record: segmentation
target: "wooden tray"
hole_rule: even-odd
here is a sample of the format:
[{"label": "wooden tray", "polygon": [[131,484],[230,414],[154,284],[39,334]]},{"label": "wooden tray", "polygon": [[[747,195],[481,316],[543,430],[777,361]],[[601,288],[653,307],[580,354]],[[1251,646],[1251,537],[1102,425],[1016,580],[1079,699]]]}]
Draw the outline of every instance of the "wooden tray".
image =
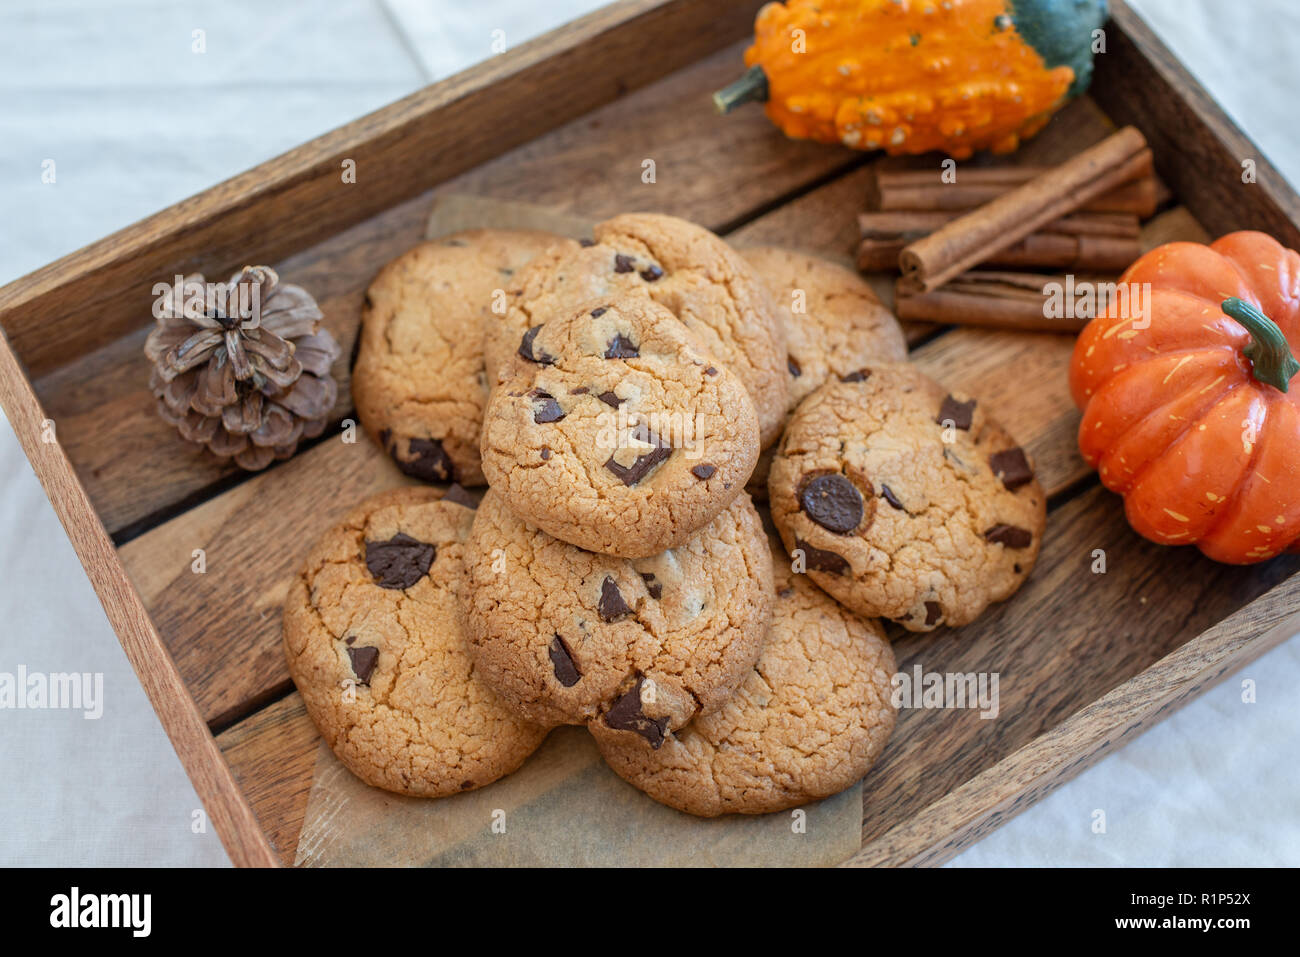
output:
[{"label": "wooden tray", "polygon": [[[0,289],[0,398],[233,862],[244,866],[293,862],[315,760],[317,735],[290,683],[280,649],[278,604],[310,541],[363,495],[404,481],[368,439],[345,446],[335,430],[288,462],[252,477],[190,452],[155,415],[142,353],[154,283],[195,269],[220,278],[246,262],[266,262],[315,293],[347,356],[353,346],[364,288],[381,265],[419,240],[434,196],[460,193],[541,204],[596,219],[627,210],[651,209],[690,217],[740,244],[770,242],[801,246],[848,262],[872,156],[783,139],[755,108],[717,118],[707,95],[736,75],[757,2],[630,0],[602,10],[343,127]],[[1077,455],[1065,369],[1072,341],[1061,335],[913,328],[914,357],[940,380],[986,399],[1036,459],[1052,508],[1040,566],[1020,594],[963,631],[906,636],[897,642],[900,670],[999,671],[1002,715],[983,722],[974,711],[904,710],[884,757],[865,782],[860,864],[939,863],[1299,627],[1300,557],[1283,557],[1252,569],[1214,565],[1193,551],[1149,545],[1127,529],[1118,499],[1103,490]],[[1116,1],[1090,96],[1072,104],[1015,157],[1019,162],[1057,162],[1125,122],[1145,132],[1173,198],[1144,231],[1145,244],[1256,227],[1300,249],[1300,199],[1122,2]],[[335,370],[344,384],[334,418],[350,414],[346,357]],[[642,159],[656,160],[657,184],[641,182]],[[207,573],[191,574],[192,551],[206,549]],[[1097,547],[1108,552],[1107,574],[1089,571]],[[1242,185],[1241,162],[1255,160],[1257,183]],[[356,161],[356,184],[342,182],[342,163]],[[44,420],[54,420],[58,442],[42,441]]]}]

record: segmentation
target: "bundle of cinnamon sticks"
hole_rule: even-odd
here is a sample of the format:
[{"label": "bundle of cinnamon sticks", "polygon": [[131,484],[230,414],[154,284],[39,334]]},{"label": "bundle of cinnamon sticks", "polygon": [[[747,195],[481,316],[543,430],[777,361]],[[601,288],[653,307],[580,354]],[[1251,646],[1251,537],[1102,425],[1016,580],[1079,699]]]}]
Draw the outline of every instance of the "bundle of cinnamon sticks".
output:
[{"label": "bundle of cinnamon sticks", "polygon": [[[900,318],[1004,327],[1078,331],[1087,318],[1047,318],[1045,285],[1066,279],[1032,270],[1074,275],[1091,274],[1114,277],[1138,257],[1140,220],[1153,214],[1162,198],[1148,146],[1138,129],[1128,126],[1057,167],[956,168],[954,177],[935,170],[877,170],[872,211],[861,214],[857,265],[865,271],[900,269],[895,306]],[[1015,271],[988,272],[992,268]]]}]

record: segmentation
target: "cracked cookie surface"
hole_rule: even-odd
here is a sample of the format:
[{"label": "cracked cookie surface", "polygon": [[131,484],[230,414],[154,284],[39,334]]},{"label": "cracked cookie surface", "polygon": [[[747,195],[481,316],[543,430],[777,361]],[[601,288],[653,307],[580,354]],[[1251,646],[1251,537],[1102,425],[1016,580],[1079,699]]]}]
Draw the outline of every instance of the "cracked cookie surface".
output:
[{"label": "cracked cookie surface", "polygon": [[633,294],[650,296],[685,324],[702,347],[739,378],[750,395],[758,417],[761,443],[766,446],[778,439],[788,404],[785,333],[770,294],[748,263],[715,234],[679,218],[657,214],[623,214],[594,226],[595,244],[555,248],[522,271],[510,295],[510,307],[506,314],[490,316],[485,325],[485,350],[489,381],[494,383],[508,365],[524,332],[589,300]]},{"label": "cracked cookie surface", "polygon": [[683,544],[739,495],[758,458],[758,431],[753,406],[741,382],[701,348],[674,315],[646,296],[591,300],[568,314],[525,331],[517,344],[517,355],[491,395],[485,413],[481,450],[486,479],[514,512],[552,536],[586,549],[634,559]]},{"label": "cracked cookie surface", "polygon": [[457,233],[418,245],[384,267],[367,290],[351,387],[361,423],[405,473],[427,481],[482,485],[484,481],[479,458],[478,439],[489,386],[483,364],[481,327],[494,306],[505,309],[504,291],[514,280],[516,271],[552,245],[577,244],[543,232],[483,229]]},{"label": "cracked cookie surface", "polygon": [[368,784],[411,796],[444,796],[481,787],[516,769],[543,740],[547,729],[522,719],[478,679],[458,619],[459,588],[463,587],[464,543],[475,513],[457,501],[466,493],[416,487],[381,493],[358,506],[312,548],[302,571],[291,584],[284,606],[283,639],[290,672],[318,729],[343,764]]},{"label": "cracked cookie surface", "polygon": [[[804,398],[827,381],[845,378],[876,361],[905,361],[909,350],[898,321],[859,274],[835,263],[801,251],[761,245],[740,250],[771,293],[786,333],[789,410],[793,411]],[[746,489],[755,499],[766,499],[768,475],[774,448],[763,452]]]},{"label": "cracked cookie surface", "polygon": [[668,734],[659,750],[631,747],[628,742],[591,728],[606,761],[621,777],[661,803],[700,816],[778,811],[835,794],[859,780],[877,760],[893,729],[896,713],[891,701],[891,678],[896,668],[893,652],[877,622],[855,617],[801,575],[792,574],[778,545],[772,554],[776,595],[769,635],[761,655],[734,696],[722,708]]},{"label": "cracked cookie surface", "polygon": [[501,697],[538,724],[599,724],[608,735],[649,751],[659,746],[666,731],[680,727],[698,713],[715,711],[726,702],[757,659],[770,620],[772,597],[771,560],[760,517],[744,494],[687,544],[648,558],[629,560],[588,552],[554,538],[518,519],[491,488],[480,505],[468,540],[463,624],[479,674]]},{"label": "cracked cookie surface", "polygon": [[772,466],[768,489],[773,520],[788,551],[805,565],[809,577],[843,604],[865,616],[889,618],[916,632],[968,624],[990,604],[1010,597],[1034,568],[1046,521],[1046,498],[1022,449],[972,398],[952,394],[907,363],[876,363],[852,381],[827,383],[807,398],[792,417]]}]

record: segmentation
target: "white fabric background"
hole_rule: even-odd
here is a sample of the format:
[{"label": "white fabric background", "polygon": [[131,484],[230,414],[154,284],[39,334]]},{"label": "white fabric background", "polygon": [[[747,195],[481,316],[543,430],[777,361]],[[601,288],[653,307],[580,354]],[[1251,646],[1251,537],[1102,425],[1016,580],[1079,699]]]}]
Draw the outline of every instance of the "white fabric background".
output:
[{"label": "white fabric background", "polygon": [[[495,29],[511,46],[599,5],[598,0],[516,0],[263,3],[252,0],[6,0],[0,11],[0,282],[5,282],[335,126],[490,55]],[[0,865],[211,865],[227,863],[216,834],[192,832],[198,802],[11,430],[0,430],[0,670],[103,672],[107,705],[100,721],[61,711],[0,711]],[[1300,685],[1300,640],[1293,639],[988,837],[955,860],[958,866],[1024,864],[1300,864],[1300,724],[1293,690]],[[1300,5],[1291,0],[1136,0],[1162,37],[1294,183],[1300,182],[1293,92],[1300,74],[1291,46],[1300,36]],[[1240,677],[1256,679],[1258,704],[1240,701]],[[206,30],[206,54],[190,52],[195,29]],[[42,163],[55,160],[56,183],[41,183]],[[1107,833],[1091,832],[1096,809],[1106,812]]]}]

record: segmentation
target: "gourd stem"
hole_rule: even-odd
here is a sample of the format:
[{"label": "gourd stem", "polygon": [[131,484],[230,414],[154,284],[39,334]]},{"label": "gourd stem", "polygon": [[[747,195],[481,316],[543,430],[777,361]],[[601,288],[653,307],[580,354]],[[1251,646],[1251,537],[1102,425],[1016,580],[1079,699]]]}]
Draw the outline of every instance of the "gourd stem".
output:
[{"label": "gourd stem", "polygon": [[754,64],[741,77],[713,95],[714,104],[718,112],[722,114],[728,113],[737,106],[753,101],[764,102],[768,99],[769,91],[767,78],[761,66]]},{"label": "gourd stem", "polygon": [[1252,342],[1242,351],[1252,362],[1254,378],[1270,385],[1285,393],[1288,389],[1290,381],[1300,372],[1300,364],[1292,354],[1287,338],[1276,324],[1255,306],[1237,297],[1230,297],[1222,302],[1222,311],[1243,326],[1251,334]]}]

